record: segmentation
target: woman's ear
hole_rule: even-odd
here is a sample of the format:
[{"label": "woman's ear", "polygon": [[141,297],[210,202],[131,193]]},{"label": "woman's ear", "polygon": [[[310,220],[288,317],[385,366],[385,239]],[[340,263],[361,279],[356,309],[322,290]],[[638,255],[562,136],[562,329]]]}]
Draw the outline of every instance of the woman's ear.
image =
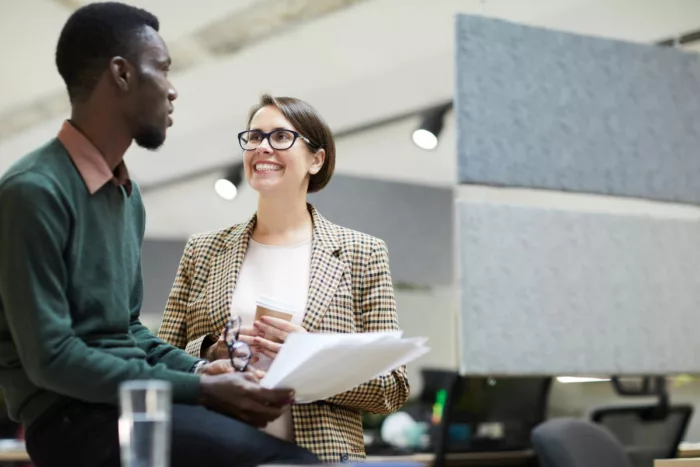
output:
[{"label": "woman's ear", "polygon": [[313,175],[317,174],[322,168],[325,161],[325,149],[320,149],[313,154],[312,155],[312,163],[309,169],[309,173]]}]

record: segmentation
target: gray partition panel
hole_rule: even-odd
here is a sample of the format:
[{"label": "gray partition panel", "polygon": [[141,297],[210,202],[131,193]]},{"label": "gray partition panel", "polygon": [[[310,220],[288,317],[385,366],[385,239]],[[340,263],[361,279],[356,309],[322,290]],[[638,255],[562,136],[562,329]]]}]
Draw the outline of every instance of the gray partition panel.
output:
[{"label": "gray partition panel", "polygon": [[516,186],[608,194],[693,203],[700,203],[700,58],[696,53],[649,45],[634,44],[540,29],[488,18],[459,15],[457,19],[457,42],[456,111],[458,131],[459,182],[503,186]]},{"label": "gray partition panel", "polygon": [[315,205],[326,218],[343,226],[379,237],[385,241],[389,249],[392,275],[395,282],[423,285],[450,285],[454,283],[453,222],[453,189],[449,187],[437,187],[393,181],[338,175],[323,191],[309,196],[309,201]]},{"label": "gray partition panel", "polygon": [[697,326],[700,309],[700,221],[629,215],[625,216],[457,201],[456,205],[459,242],[461,329],[461,369],[469,374],[663,374],[700,371],[700,343]]},{"label": "gray partition panel", "polygon": [[186,239],[181,240],[145,239],[142,246],[142,265],[144,285],[144,292],[142,306],[142,315],[146,316],[148,320],[160,323],[184,250]]}]

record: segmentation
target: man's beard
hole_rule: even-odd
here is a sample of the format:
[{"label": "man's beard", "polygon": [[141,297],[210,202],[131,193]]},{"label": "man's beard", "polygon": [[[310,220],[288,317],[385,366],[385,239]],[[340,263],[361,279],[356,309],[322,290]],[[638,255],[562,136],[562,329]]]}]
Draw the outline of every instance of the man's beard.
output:
[{"label": "man's beard", "polygon": [[146,149],[152,150],[156,150],[162,146],[166,137],[165,132],[156,127],[142,127],[135,136],[134,139],[137,145]]}]

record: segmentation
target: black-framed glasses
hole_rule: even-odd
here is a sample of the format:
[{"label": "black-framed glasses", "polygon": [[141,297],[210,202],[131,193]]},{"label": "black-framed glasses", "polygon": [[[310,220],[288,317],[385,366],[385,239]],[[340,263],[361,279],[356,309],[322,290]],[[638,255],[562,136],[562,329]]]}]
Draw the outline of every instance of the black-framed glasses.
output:
[{"label": "black-framed glasses", "polygon": [[294,130],[278,129],[267,133],[257,130],[251,130],[243,131],[238,134],[238,138],[241,148],[247,151],[255,150],[266,138],[271,148],[278,150],[285,150],[291,148],[297,139],[300,139],[313,148],[316,148],[316,145],[312,143],[309,139]]},{"label": "black-framed glasses", "polygon": [[229,353],[229,355],[233,368],[243,373],[247,368],[253,355],[250,346],[246,343],[239,340],[238,339],[241,327],[241,318],[238,316],[234,316],[227,324],[224,331],[224,340],[227,346]]}]

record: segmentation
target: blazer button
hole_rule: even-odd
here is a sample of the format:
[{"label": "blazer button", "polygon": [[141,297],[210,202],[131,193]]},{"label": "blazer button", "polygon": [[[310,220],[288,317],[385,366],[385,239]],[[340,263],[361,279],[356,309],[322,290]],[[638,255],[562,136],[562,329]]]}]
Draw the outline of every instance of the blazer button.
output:
[{"label": "blazer button", "polygon": [[341,463],[347,463],[349,461],[349,457],[348,454],[344,453],[345,454],[341,454],[340,459]]}]

